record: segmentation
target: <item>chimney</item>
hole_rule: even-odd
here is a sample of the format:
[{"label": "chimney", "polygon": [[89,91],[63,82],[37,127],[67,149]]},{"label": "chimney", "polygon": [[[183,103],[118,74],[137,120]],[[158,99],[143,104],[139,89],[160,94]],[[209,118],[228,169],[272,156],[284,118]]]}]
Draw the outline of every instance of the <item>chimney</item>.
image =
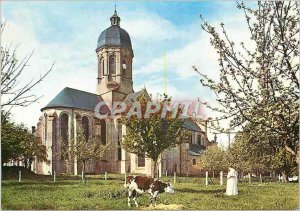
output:
[{"label": "chimney", "polygon": [[32,134],[36,131],[36,127],[34,126],[32,126]]}]

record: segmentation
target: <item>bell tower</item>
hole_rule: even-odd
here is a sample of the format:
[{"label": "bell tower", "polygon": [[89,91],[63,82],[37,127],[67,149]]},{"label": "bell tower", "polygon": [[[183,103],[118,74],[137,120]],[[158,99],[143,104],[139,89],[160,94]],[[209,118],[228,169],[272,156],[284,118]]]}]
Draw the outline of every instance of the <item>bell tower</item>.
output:
[{"label": "bell tower", "polygon": [[120,27],[120,22],[121,20],[117,13],[116,9],[114,13],[110,20],[112,25],[101,33],[98,39],[97,47],[96,51],[98,60],[98,67],[97,88],[96,92],[106,101],[112,101],[121,100],[125,98],[128,94],[133,92],[132,71],[132,61],[134,56],[133,53],[130,37],[128,33]]}]

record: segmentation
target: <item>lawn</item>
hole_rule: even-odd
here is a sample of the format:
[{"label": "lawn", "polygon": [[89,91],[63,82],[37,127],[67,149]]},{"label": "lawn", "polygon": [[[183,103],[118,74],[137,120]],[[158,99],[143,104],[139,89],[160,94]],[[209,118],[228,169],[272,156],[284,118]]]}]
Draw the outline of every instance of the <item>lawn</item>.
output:
[{"label": "lawn", "polygon": [[[123,176],[109,175],[108,180],[104,181],[104,175],[100,176],[89,176],[86,184],[82,183],[79,177],[66,177],[58,176],[56,182],[53,182],[51,176],[36,177],[24,180],[20,183],[16,180],[6,180],[2,181],[2,209],[16,210],[17,209],[53,209],[82,210],[87,209],[91,210],[104,209],[128,209],[127,204],[126,192],[123,186],[124,181]],[[159,209],[167,208],[184,209],[265,209],[273,210],[274,209],[296,209],[299,205],[298,195],[298,183],[287,183],[271,182],[261,183],[255,182],[251,184],[244,182],[238,183],[239,191],[239,195],[230,197],[224,195],[226,184],[219,186],[216,178],[213,183],[206,187],[203,178],[179,177],[174,185],[175,189],[175,194],[169,194],[163,193],[158,196],[158,204]],[[143,195],[138,199],[140,206],[138,209],[148,209],[149,201],[148,195]],[[172,183],[172,177],[167,178],[165,177],[161,179]],[[134,206],[130,209],[136,209]]]}]

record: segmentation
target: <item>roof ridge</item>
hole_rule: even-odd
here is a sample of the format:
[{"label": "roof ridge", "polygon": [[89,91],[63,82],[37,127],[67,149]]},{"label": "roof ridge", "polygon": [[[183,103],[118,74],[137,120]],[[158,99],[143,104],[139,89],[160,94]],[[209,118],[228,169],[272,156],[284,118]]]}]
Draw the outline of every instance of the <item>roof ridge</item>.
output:
[{"label": "roof ridge", "polygon": [[84,93],[96,95],[100,97],[100,95],[98,95],[98,94],[85,91],[73,88],[69,87],[65,87],[64,89],[71,89],[77,91],[84,92]]}]

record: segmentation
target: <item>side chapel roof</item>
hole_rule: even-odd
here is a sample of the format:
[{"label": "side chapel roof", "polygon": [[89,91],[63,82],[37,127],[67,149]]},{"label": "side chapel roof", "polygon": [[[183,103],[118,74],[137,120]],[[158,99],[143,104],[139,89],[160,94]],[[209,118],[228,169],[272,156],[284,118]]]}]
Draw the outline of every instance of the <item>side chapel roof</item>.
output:
[{"label": "side chapel roof", "polygon": [[99,102],[103,101],[101,97],[98,95],[91,93],[71,88],[67,87],[65,87],[62,91],[51,100],[45,107],[41,109],[42,111],[49,108],[55,108],[59,107],[70,108],[74,108],[92,111],[94,111],[95,107]]}]

